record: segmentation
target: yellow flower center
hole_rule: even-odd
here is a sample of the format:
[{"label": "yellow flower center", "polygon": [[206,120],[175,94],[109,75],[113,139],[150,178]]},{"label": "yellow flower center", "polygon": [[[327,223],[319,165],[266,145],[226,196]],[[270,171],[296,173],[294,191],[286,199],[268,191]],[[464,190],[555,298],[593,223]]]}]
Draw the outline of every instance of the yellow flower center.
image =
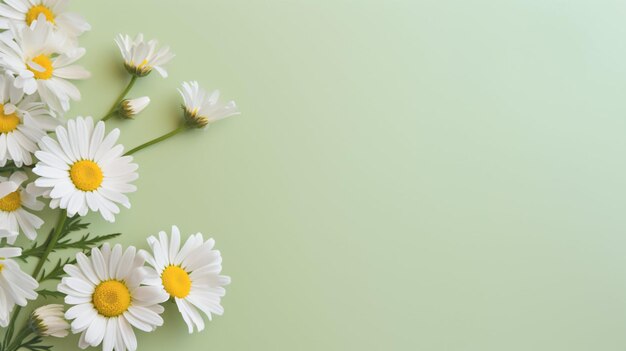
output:
[{"label": "yellow flower center", "polygon": [[0,264],[0,271],[2,271],[4,267],[4,265],[2,264]]},{"label": "yellow flower center", "polygon": [[8,114],[8,115],[4,113],[4,105],[0,103],[0,133],[8,133],[14,131],[20,123],[20,120],[16,113]]},{"label": "yellow flower center", "polygon": [[50,9],[43,5],[38,5],[30,8],[26,15],[25,19],[28,26],[30,26],[33,21],[37,20],[40,14],[44,14],[46,18],[46,20],[52,23],[55,23],[55,17],[53,13]]},{"label": "yellow flower center", "polygon": [[166,267],[161,276],[163,285],[166,291],[172,296],[180,298],[185,298],[189,294],[191,287],[191,281],[187,272],[178,266],[171,265]]},{"label": "yellow flower center", "polygon": [[103,180],[103,174],[101,169],[98,164],[90,160],[80,160],[72,165],[69,171],[71,180],[77,188],[83,191],[93,191],[99,188]]},{"label": "yellow flower center", "polygon": [[30,71],[34,73],[34,77],[37,79],[41,79],[46,80],[52,78],[53,74],[53,67],[52,62],[49,56],[44,54],[42,54],[32,59],[33,62],[44,68],[44,71],[40,71],[34,68],[29,65],[26,66]]},{"label": "yellow flower center", "polygon": [[11,212],[16,210],[20,208],[21,206],[21,196],[19,192],[20,191],[16,191],[11,193],[0,199],[0,210],[7,212]]},{"label": "yellow flower center", "polygon": [[121,315],[129,308],[131,301],[131,295],[129,289],[123,282],[116,280],[109,280],[101,283],[96,287],[92,297],[92,302],[98,313],[106,317],[115,317]]}]

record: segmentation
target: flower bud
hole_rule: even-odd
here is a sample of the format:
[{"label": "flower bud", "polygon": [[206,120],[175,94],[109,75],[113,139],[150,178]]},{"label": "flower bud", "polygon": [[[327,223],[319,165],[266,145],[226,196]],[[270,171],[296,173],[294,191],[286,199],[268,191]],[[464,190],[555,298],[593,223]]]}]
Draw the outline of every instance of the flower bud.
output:
[{"label": "flower bud", "polygon": [[50,304],[38,308],[33,311],[30,317],[29,322],[31,328],[37,335],[42,336],[64,337],[68,335],[69,331],[70,325],[64,317],[64,313],[63,306],[59,304]]},{"label": "flower bud", "polygon": [[150,102],[150,98],[146,96],[134,99],[128,99],[121,101],[120,108],[119,112],[122,117],[127,118],[132,118],[138,114],[146,108]]}]

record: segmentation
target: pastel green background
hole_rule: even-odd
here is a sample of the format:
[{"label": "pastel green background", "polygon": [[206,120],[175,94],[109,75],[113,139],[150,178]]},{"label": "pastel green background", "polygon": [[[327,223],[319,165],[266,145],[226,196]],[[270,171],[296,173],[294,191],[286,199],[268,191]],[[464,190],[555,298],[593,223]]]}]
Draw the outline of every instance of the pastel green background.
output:
[{"label": "pastel green background", "polygon": [[[200,231],[215,238],[224,258],[224,272],[234,279],[223,302],[227,313],[214,319],[203,333],[189,335],[172,305],[167,309],[165,327],[152,334],[139,333],[139,350],[550,350],[623,350],[626,345],[626,186],[626,2],[615,0],[411,0],[399,1],[371,0],[205,0],[199,1],[112,0],[73,2],[72,7],[86,17],[94,29],[80,40],[89,51],[82,62],[94,75],[80,86],[84,99],[70,113],[101,116],[125,84],[114,37],[117,33],[143,33],[170,45],[177,56],[167,67],[171,76],[165,80],[154,74],[140,81],[131,96],[149,95],[154,103],[134,121],[108,123],[122,129],[122,141],[129,148],[172,129],[180,115],[177,87],[184,80],[197,80],[207,88],[220,87],[224,97],[237,100],[243,115],[215,124],[208,131],[188,133],[135,155],[140,167],[139,191],[131,196],[133,209],[121,212],[113,226],[92,215],[94,233],[124,231],[122,243],[146,248],[145,237],[177,223],[185,234]],[[56,344],[74,349],[76,336]]]}]

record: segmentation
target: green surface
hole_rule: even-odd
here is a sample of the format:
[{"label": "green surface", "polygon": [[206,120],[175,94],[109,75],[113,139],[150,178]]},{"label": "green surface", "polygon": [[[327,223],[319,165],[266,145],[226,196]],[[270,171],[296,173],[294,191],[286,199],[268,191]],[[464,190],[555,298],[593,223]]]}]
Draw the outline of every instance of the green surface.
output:
[{"label": "green surface", "polygon": [[[189,133],[135,155],[140,167],[139,191],[131,196],[133,206],[110,225],[92,214],[95,232],[125,231],[122,242],[146,248],[144,237],[177,223],[185,234],[200,231],[213,236],[224,256],[224,272],[234,279],[223,302],[227,313],[211,322],[205,332],[190,336],[172,305],[165,314],[166,326],[151,334],[139,333],[139,350],[389,350],[528,351],[623,350],[626,345],[626,218],[624,211],[626,164],[626,4],[622,1],[547,0],[281,1],[195,1],[113,0],[105,1],[73,1],[73,5],[94,27],[80,42],[89,50],[83,64],[94,73],[92,79],[79,85],[85,97],[72,108],[72,114],[102,115],[125,84],[113,37],[119,32],[134,34],[141,31],[171,45],[177,56],[168,67],[171,76],[165,81],[155,74],[138,82],[133,96],[148,94],[154,102],[136,121],[108,123],[122,129],[122,140],[129,148],[173,128],[179,115],[177,87],[183,80],[198,79],[204,87],[220,87],[225,97],[236,99],[244,115],[220,122],[205,132]],[[78,341],[74,336],[58,344],[70,348]]]}]

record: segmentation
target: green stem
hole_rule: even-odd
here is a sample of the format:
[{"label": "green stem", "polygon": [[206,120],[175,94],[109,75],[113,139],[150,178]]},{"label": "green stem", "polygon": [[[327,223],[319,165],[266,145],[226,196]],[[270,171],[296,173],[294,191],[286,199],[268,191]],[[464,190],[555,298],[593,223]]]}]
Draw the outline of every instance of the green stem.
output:
[{"label": "green stem", "polygon": [[20,331],[17,335],[13,343],[9,344],[5,351],[17,351],[24,344],[22,343],[26,337],[32,333],[32,332],[31,328],[30,328],[27,323]]},{"label": "green stem", "polygon": [[65,222],[67,218],[67,210],[62,210],[59,215],[55,229],[55,230],[49,239],[48,244],[44,252],[40,258],[36,267],[33,272],[32,277],[36,279],[47,259],[47,258],[54,248],[64,227]]},{"label": "green stem", "polygon": [[117,110],[113,110],[115,111],[111,112],[102,118],[101,121],[106,121],[117,114]]},{"label": "green stem", "polygon": [[[47,246],[44,252],[41,256],[31,276],[36,280],[47,259],[47,258],[54,248],[63,230],[67,215],[67,210],[62,210],[59,215],[55,229],[47,240]],[[18,338],[12,344],[11,341],[15,328],[15,324],[17,317],[21,310],[21,306],[17,306],[12,315],[3,343],[3,349],[6,351],[11,351],[10,348],[15,342],[19,342]],[[28,328],[27,324],[26,326],[20,329],[20,333],[24,332],[24,330]]]},{"label": "green stem", "polygon": [[115,115],[120,103],[123,101],[126,96],[130,91],[134,85],[138,77],[135,75],[133,75],[126,88],[124,89],[115,102],[111,107],[107,113],[107,114],[100,120],[105,121],[109,119],[113,116]]},{"label": "green stem", "polygon": [[16,320],[22,308],[21,306],[16,306],[10,321],[2,344],[3,346],[3,350],[8,351],[8,347],[12,337],[15,325]]},{"label": "green stem", "polygon": [[124,154],[127,155],[131,155],[149,146],[165,140],[177,134],[186,129],[186,126],[183,124],[176,129],[168,133],[157,138],[151,140],[134,148]]}]

